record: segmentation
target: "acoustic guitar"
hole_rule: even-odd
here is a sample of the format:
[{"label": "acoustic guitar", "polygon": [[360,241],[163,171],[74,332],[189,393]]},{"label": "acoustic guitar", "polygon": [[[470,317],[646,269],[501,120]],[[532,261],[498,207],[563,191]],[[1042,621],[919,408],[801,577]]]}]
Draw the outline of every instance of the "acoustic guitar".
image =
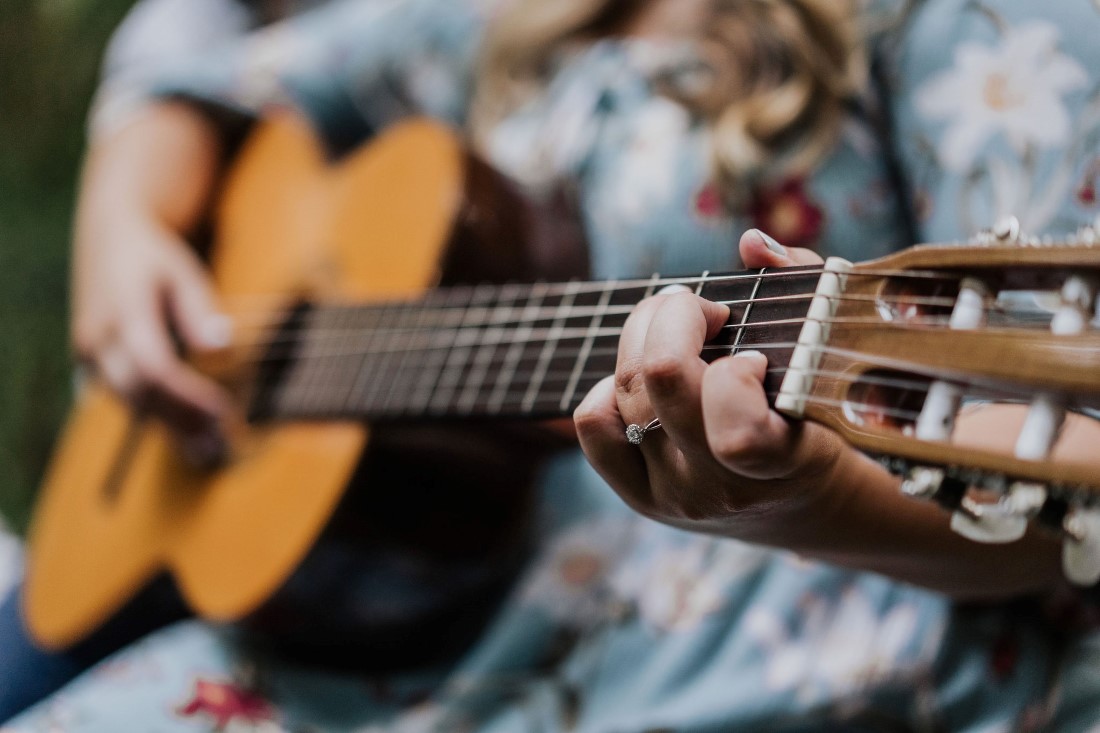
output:
[{"label": "acoustic guitar", "polygon": [[[886,258],[855,265],[835,258],[817,267],[613,281],[532,281],[560,260],[561,219],[542,215],[471,154],[448,128],[421,119],[399,124],[338,163],[331,163],[303,123],[281,117],[261,126],[247,141],[226,181],[209,261],[217,291],[246,338],[202,367],[237,393],[243,414],[231,431],[231,455],[224,465],[206,471],[191,467],[176,455],[162,425],[130,410],[100,385],[87,388],[73,411],[48,472],[30,537],[25,612],[33,635],[47,647],[64,647],[92,632],[155,575],[168,571],[195,612],[212,620],[237,620],[257,608],[285,582],[324,528],[373,432],[390,424],[568,416],[595,382],[613,372],[618,335],[632,305],[673,281],[730,306],[730,323],[702,354],[710,360],[750,347],[769,355],[767,389],[781,413],[825,424],[902,475],[906,492],[936,499],[954,513],[953,527],[977,540],[1012,541],[1035,519],[1066,537],[1066,569],[1085,583],[1100,576],[1095,504],[1100,492],[1100,466],[1069,462],[1059,456],[1058,436],[1066,411],[1100,409],[1100,334],[1096,329],[1096,295],[1100,274],[1100,236],[1088,228],[1058,242],[1029,239],[1010,223],[967,244],[917,247]],[[1022,422],[1014,451],[962,443],[953,436],[954,417],[971,400],[1017,403]]]}]

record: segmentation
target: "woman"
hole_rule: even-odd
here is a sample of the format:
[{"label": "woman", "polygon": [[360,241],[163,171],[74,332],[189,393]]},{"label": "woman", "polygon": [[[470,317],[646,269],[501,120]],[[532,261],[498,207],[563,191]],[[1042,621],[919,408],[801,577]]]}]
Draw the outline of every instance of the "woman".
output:
[{"label": "woman", "polygon": [[[413,675],[385,675],[367,692],[361,676],[326,676],[242,651],[235,638],[190,623],[160,632],[11,724],[22,731],[56,718],[77,729],[195,725],[344,729],[811,730],[878,727],[969,729],[1081,724],[1090,713],[1064,705],[1054,714],[1049,681],[1058,669],[1057,644],[1043,624],[1005,605],[954,609],[947,597],[1002,599],[1033,592],[1051,595],[1058,583],[1057,545],[1038,536],[995,550],[958,540],[935,509],[897,499],[895,481],[817,427],[795,432],[763,403],[760,359],[750,355],[703,367],[692,359],[703,336],[724,314],[689,295],[665,294],[638,306],[622,339],[618,377],[594,389],[578,413],[578,432],[591,460],[631,506],[668,523],[708,534],[680,533],[626,514],[575,454],[547,468],[539,513],[542,550],[477,644],[461,656]],[[579,200],[597,278],[736,268],[733,234],[756,219],[789,244],[811,244],[820,252],[862,260],[908,242],[907,205],[896,189],[879,129],[867,118],[853,19],[868,25],[879,16],[806,0],[741,2],[465,3],[411,1],[342,4],[255,38],[228,53],[160,76],[150,96],[185,101],[150,105],[119,134],[94,143],[78,223],[74,330],[80,352],[114,388],[163,412],[197,461],[216,457],[225,394],[174,358],[164,322],[170,319],[191,348],[218,348],[228,337],[195,258],[180,240],[204,212],[228,139],[226,127],[272,103],[297,103],[336,146],[416,111],[464,124],[484,155],[537,196],[567,185]],[[919,52],[951,38],[986,49],[990,59],[1027,48],[1048,72],[1058,103],[1082,105],[1089,44],[1063,49],[1085,10],[1043,9],[1061,22],[1053,27],[1023,3],[993,6],[933,3],[915,7],[893,40],[905,54],[886,58],[893,111],[917,100],[918,113],[892,129],[944,135],[944,158],[919,161],[909,137],[897,149],[935,207],[918,225],[942,238],[963,236],[961,223],[983,211],[981,186],[954,197],[953,178],[1001,144],[993,133],[960,141],[935,126],[946,116],[935,89],[950,57]],[[816,262],[816,255],[750,233],[741,240],[740,258],[753,267]],[[819,565],[709,534],[774,545],[936,589],[936,594],[875,575]],[[1050,160],[1070,153],[1080,132],[1035,137],[1033,153]],[[1033,215],[1032,230],[1086,217],[1067,196],[1065,204]],[[1088,700],[1086,647],[1079,647],[1062,685]],[[665,428],[634,448],[621,437],[626,423],[644,424],[656,414]],[[745,410],[704,415],[695,407],[708,389]],[[172,176],[147,170],[151,150]],[[960,21],[945,34],[942,17]]]}]

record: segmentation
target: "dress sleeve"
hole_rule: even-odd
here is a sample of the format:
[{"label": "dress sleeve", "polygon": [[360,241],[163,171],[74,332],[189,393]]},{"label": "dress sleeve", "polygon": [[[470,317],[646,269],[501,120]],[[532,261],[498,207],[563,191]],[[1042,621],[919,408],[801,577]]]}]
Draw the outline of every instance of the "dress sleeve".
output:
[{"label": "dress sleeve", "polygon": [[201,57],[191,57],[158,74],[147,89],[150,97],[182,97],[247,117],[260,116],[268,107],[292,105],[304,113],[335,149],[352,144],[399,117],[412,114],[428,114],[460,125],[464,120],[471,88],[474,60],[491,2],[467,0],[334,0],[320,8],[264,28]]},{"label": "dress sleeve", "polygon": [[89,117],[89,131],[92,136],[102,135],[123,125],[136,108],[140,108],[152,80],[162,70],[180,61],[232,42],[244,36],[254,24],[253,14],[239,0],[141,0],[131,10],[112,36],[104,58],[101,83],[96,92]]},{"label": "dress sleeve", "polygon": [[922,241],[939,242],[963,239],[1009,215],[1017,216],[1025,233],[1062,235],[1096,221],[1100,206],[1096,188],[1100,172],[1100,45],[1094,41],[1100,24],[1100,4],[1060,0],[1038,3],[1027,0],[935,0],[912,6],[902,18],[882,62],[893,124],[893,148],[906,182],[917,235]]}]

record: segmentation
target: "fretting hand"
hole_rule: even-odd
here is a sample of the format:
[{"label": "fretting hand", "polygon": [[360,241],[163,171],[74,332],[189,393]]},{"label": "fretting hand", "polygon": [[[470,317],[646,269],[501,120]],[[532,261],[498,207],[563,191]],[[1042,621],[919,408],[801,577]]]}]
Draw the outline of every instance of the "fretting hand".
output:
[{"label": "fretting hand", "polygon": [[[700,356],[705,340],[714,337],[729,318],[729,309],[696,296],[685,289],[681,292],[663,292],[640,303],[628,318],[621,337],[615,375],[597,384],[574,414],[581,445],[591,463],[632,508],[651,518],[685,528],[783,544],[773,525],[794,511],[821,507],[823,491],[853,452],[833,432],[816,425],[790,422],[770,408],[763,385],[768,360],[758,352],[747,352],[707,364]],[[741,237],[740,252],[747,267],[780,267],[820,263],[820,257],[807,250],[787,250],[754,230]],[[631,445],[623,435],[626,424],[645,425],[656,417],[662,428],[648,431],[640,445]]]}]

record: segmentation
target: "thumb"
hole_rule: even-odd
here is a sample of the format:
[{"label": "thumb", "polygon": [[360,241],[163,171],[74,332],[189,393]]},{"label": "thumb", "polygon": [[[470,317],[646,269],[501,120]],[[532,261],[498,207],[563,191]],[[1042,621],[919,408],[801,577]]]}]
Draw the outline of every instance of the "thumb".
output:
[{"label": "thumb", "polygon": [[745,266],[750,268],[769,267],[785,267],[822,264],[823,260],[818,254],[808,249],[792,247],[784,247],[771,237],[758,229],[750,229],[743,234],[740,240],[739,247],[741,258]]}]

